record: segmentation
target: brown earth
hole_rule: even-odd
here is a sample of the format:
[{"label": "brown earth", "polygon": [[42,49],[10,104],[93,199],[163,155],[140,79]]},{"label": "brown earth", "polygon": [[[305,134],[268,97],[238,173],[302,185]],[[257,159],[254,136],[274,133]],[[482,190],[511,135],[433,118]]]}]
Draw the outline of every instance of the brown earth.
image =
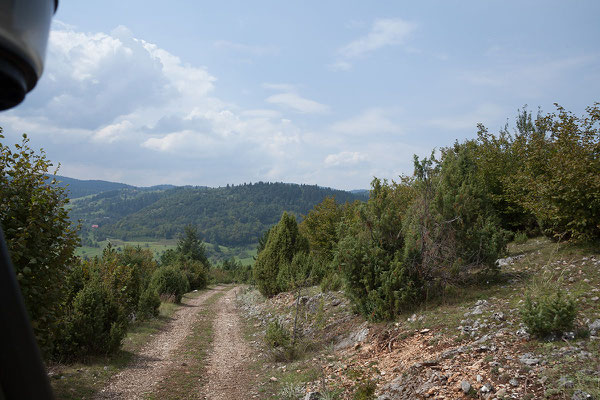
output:
[{"label": "brown earth", "polygon": [[140,399],[146,394],[151,393],[155,385],[177,364],[178,360],[176,349],[180,347],[191,330],[201,306],[209,298],[217,293],[215,290],[210,290],[195,298],[184,297],[182,301],[183,307],[176,312],[167,326],[153,337],[134,358],[130,365],[119,373],[111,378],[106,387],[96,395],[95,399]]},{"label": "brown earth", "polygon": [[258,394],[253,387],[253,379],[248,367],[252,353],[242,334],[242,324],[235,301],[240,287],[235,287],[219,300],[216,307],[218,311],[214,321],[214,329],[213,346],[207,366],[207,382],[201,389],[204,398],[214,400],[224,400],[258,398]]}]

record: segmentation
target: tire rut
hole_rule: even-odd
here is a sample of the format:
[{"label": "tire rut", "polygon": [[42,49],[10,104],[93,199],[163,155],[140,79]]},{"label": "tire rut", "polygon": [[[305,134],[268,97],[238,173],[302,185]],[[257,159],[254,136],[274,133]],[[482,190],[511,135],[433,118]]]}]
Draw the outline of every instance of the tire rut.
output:
[{"label": "tire rut", "polygon": [[252,352],[242,333],[242,325],[235,302],[236,296],[241,287],[235,287],[227,292],[217,303],[218,312],[214,321],[214,328],[213,347],[210,354],[206,371],[207,377],[207,383],[201,388],[202,398],[213,400],[224,400],[258,398],[258,394],[253,386],[253,377],[248,369],[248,365]]},{"label": "tire rut", "polygon": [[175,350],[181,346],[184,340],[191,330],[203,303],[223,288],[217,287],[195,298],[183,298],[183,307],[175,312],[171,320],[166,327],[157,333],[150,342],[146,344],[140,352],[135,355],[130,365],[110,379],[106,387],[95,396],[96,400],[117,399],[123,399],[127,400],[140,399],[145,395],[152,392],[154,387],[178,361],[174,359]]}]

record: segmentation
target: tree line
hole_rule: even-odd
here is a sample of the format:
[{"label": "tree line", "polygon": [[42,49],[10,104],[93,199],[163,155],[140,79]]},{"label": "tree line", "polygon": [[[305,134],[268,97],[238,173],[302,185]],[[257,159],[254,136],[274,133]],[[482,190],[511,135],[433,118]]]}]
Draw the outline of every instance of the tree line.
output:
[{"label": "tree line", "polygon": [[414,157],[414,173],[390,182],[376,178],[372,181],[369,201],[340,204],[329,198],[312,209],[299,225],[291,215],[283,214],[278,224],[268,231],[259,245],[259,252],[253,270],[254,281],[264,295],[271,296],[296,285],[319,284],[325,289],[343,288],[356,310],[371,320],[393,319],[396,315],[475,277],[494,277],[499,268],[495,261],[505,253],[507,243],[516,235],[544,235],[554,240],[581,242],[597,242],[600,238],[600,102],[587,108],[584,116],[578,117],[558,106],[556,112],[535,116],[525,108],[519,111],[513,132],[507,126],[494,135],[484,126],[479,124],[477,138],[456,143],[424,158]]},{"label": "tree line", "polygon": [[[196,225],[207,242],[230,246],[244,246],[255,244],[263,231],[276,222],[283,211],[291,212],[297,215],[305,214],[316,204],[328,196],[334,196],[342,202],[366,198],[348,192],[310,185],[259,182],[252,184],[234,185],[218,188],[181,187],[162,191],[150,191],[131,188],[101,193],[89,198],[78,199],[74,201],[69,212],[73,220],[83,220],[82,237],[97,242],[110,237],[125,240],[142,239],[172,239],[188,224]],[[99,224],[98,228],[90,227]]]}]

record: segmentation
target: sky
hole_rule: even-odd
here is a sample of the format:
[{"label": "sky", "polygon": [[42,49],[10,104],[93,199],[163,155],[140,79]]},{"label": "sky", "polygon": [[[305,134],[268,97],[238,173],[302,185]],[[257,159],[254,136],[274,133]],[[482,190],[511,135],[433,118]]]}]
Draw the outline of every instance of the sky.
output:
[{"label": "sky", "polygon": [[519,107],[552,112],[556,103],[579,115],[600,98],[600,2],[594,0],[566,1],[283,1],[111,0],[97,1],[61,0],[51,28],[44,75],[22,105],[0,115],[6,143],[17,143],[26,132],[34,149],[44,149],[49,159],[60,166],[59,174],[80,179],[101,179],[143,186],[162,184],[219,186],[262,181],[278,181],[321,185],[341,189],[368,189],[373,177],[392,179],[412,172],[414,154],[422,157],[453,142],[477,137],[477,123],[483,123],[492,133],[513,122]]}]

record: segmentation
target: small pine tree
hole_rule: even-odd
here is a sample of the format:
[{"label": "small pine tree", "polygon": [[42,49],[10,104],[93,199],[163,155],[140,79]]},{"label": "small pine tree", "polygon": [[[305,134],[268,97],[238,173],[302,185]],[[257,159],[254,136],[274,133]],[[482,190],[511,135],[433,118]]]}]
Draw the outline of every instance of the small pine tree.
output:
[{"label": "small pine tree", "polygon": [[187,225],[184,229],[183,235],[178,239],[177,252],[189,259],[199,261],[208,267],[209,263],[206,253],[205,245],[200,237],[199,237],[197,228],[191,225]]},{"label": "small pine tree", "polygon": [[279,222],[271,231],[266,242],[264,250],[260,252],[255,263],[253,270],[254,279],[261,293],[266,296],[272,296],[282,291],[279,285],[277,279],[280,269],[283,265],[290,264],[295,254],[304,251],[308,251],[308,242],[299,232],[298,225],[294,216],[284,212]]}]

